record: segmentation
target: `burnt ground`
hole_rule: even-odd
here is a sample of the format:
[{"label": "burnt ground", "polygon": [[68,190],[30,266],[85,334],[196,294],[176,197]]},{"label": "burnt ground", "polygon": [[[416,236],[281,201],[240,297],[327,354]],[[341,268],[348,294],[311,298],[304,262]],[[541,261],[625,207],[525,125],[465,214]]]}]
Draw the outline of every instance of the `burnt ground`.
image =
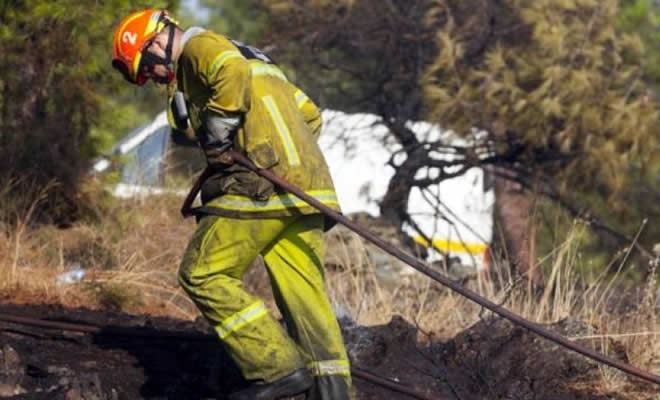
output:
[{"label": "burnt ground", "polygon": [[[56,321],[111,326],[100,333],[79,333],[0,322],[0,398],[52,400],[215,399],[245,384],[237,370],[203,321],[185,322],[177,320],[80,309],[72,310],[54,306],[22,306],[6,304],[0,306],[0,313],[25,316]],[[660,391],[636,379],[619,376],[621,383],[614,393],[603,393],[598,366],[503,320],[495,319],[480,322],[446,342],[423,339],[423,335],[402,319],[395,317],[388,325],[360,328],[349,321],[341,321],[347,346],[355,366],[392,379],[423,393],[430,399],[593,400],[638,400],[647,397],[630,397],[627,393],[644,391],[652,399],[660,398]],[[412,399],[406,395],[395,393],[355,378],[358,399]],[[577,322],[563,321],[550,328],[564,334],[573,334],[585,328]],[[165,333],[179,337],[154,337]]]}]

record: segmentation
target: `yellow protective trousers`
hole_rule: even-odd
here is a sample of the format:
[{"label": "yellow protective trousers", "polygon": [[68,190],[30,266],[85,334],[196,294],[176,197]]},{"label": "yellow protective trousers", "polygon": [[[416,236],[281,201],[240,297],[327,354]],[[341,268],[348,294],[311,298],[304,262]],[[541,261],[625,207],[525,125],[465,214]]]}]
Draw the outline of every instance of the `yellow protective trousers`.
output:
[{"label": "yellow protective trousers", "polygon": [[[265,219],[236,219],[210,215],[202,218],[186,250],[179,271],[179,282],[215,330],[246,379],[271,382],[289,374],[296,369],[306,367],[317,379],[311,398],[327,400],[349,399],[351,381],[349,364],[338,323],[334,315],[324,287],[323,257],[324,253],[323,228],[323,216],[318,214]],[[277,305],[283,315],[288,333],[268,312],[263,301],[246,292],[242,287],[242,277],[259,254],[263,255]]]}]

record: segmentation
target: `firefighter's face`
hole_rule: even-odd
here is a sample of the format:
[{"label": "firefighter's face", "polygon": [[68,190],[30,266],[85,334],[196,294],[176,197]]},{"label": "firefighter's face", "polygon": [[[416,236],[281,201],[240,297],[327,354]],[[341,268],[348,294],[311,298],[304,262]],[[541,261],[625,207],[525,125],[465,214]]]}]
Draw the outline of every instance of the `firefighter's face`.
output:
[{"label": "firefighter's face", "polygon": [[[156,83],[163,84],[167,84],[169,81],[171,73],[167,66],[161,64],[151,65],[146,64],[141,66],[140,73],[146,77],[151,79]],[[153,37],[155,38],[146,44],[143,51],[151,53],[164,59],[166,55],[165,47],[166,49],[167,35],[160,34]]]}]

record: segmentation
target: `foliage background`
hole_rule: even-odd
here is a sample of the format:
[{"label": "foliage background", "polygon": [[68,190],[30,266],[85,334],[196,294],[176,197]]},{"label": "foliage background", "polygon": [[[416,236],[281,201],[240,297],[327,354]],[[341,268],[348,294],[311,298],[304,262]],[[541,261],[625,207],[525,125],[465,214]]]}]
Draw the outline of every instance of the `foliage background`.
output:
[{"label": "foliage background", "polygon": [[53,222],[65,225],[79,217],[86,207],[80,192],[81,179],[92,158],[109,147],[113,141],[138,124],[150,118],[155,110],[162,108],[163,102],[152,87],[142,91],[127,85],[111,70],[112,34],[116,25],[128,12],[148,6],[178,8],[178,1],[138,1],[116,0],[97,2],[26,0],[6,0],[0,7],[0,54],[5,55],[0,70],[0,180],[13,183],[8,190],[13,192],[19,209],[25,209],[35,199],[27,193],[50,182],[53,187],[45,194],[47,198],[37,210],[36,220]]},{"label": "foliage background", "polygon": [[[466,0],[459,3],[438,1],[312,0],[303,3],[290,0],[199,0],[195,13],[177,1],[114,0],[86,3],[72,1],[8,0],[0,4],[0,52],[7,60],[0,65],[0,177],[12,193],[19,211],[27,209],[35,196],[24,195],[52,184],[36,211],[38,219],[66,226],[88,211],[81,184],[92,158],[108,150],[113,142],[163,109],[163,91],[151,84],[141,89],[127,84],[109,66],[113,28],[129,11],[145,7],[167,7],[182,20],[184,26],[201,25],[260,47],[275,57],[291,79],[305,89],[322,107],[378,114],[404,149],[406,161],[390,165],[397,170],[382,208],[396,224],[405,221],[405,203],[412,185],[421,185],[418,174],[434,162],[438,169],[455,166],[438,165],[427,149],[448,150],[439,143],[425,144],[416,142],[404,125],[409,120],[430,119],[469,135],[473,125],[494,133],[489,149],[499,156],[485,161],[521,175],[531,196],[543,186],[569,206],[554,210],[556,202],[544,203],[536,212],[539,248],[551,248],[551,238],[562,236],[562,224],[577,216],[589,222],[595,221],[633,238],[646,219],[639,241],[648,247],[656,241],[660,231],[654,222],[659,215],[656,88],[660,79],[660,52],[657,4],[651,0],[610,0],[515,1]],[[591,240],[595,252],[620,250],[622,241],[595,235]],[[463,165],[475,162],[475,152],[465,151]],[[491,23],[478,23],[483,16],[491,16]]]}]

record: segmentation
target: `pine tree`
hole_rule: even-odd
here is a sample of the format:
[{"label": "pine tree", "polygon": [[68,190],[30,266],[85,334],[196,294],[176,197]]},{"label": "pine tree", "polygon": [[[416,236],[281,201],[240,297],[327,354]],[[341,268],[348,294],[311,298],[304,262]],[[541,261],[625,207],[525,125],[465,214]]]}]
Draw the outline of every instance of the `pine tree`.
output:
[{"label": "pine tree", "polygon": [[[434,22],[442,25],[437,37],[440,53],[426,73],[425,86],[429,118],[452,127],[460,134],[470,135],[475,128],[489,133],[489,153],[507,161],[496,165],[499,176],[525,189],[524,196],[535,191],[549,196],[587,220],[596,221],[584,212],[603,202],[620,207],[630,173],[657,163],[657,139],[658,107],[649,88],[647,58],[641,36],[623,31],[616,22],[620,11],[617,0],[540,0],[532,2],[513,0],[498,2],[476,1],[438,3],[432,14]],[[485,28],[489,31],[481,42],[475,44],[475,32]],[[491,24],[473,9],[485,10]]]}]

